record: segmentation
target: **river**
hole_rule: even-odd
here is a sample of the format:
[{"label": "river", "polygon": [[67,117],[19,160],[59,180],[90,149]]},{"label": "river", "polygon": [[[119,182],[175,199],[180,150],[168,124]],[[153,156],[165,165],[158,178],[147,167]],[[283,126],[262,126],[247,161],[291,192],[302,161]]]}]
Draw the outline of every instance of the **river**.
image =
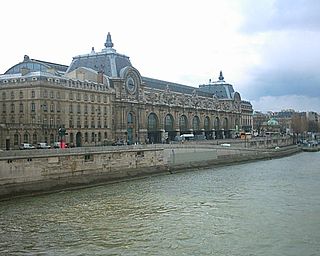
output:
[{"label": "river", "polygon": [[316,153],[302,153],[284,158],[243,164],[231,166],[211,168],[158,176],[88,188],[65,191],[53,194],[21,198],[0,202],[0,255],[157,255],[264,255],[268,256],[273,255],[320,255],[320,152]]}]

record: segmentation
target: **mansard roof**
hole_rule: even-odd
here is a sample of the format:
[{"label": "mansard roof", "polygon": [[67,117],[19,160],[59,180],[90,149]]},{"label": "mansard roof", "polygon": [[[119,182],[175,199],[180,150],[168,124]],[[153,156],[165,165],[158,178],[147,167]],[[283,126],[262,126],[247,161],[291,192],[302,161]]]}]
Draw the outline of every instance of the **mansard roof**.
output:
[{"label": "mansard roof", "polygon": [[46,72],[49,70],[55,71],[57,74],[61,74],[65,72],[67,70],[68,66],[60,64],[43,61],[35,59],[30,59],[28,55],[25,55],[23,61],[13,66],[7,70],[4,74],[5,75],[21,73],[21,69],[25,68],[26,69],[30,72]]},{"label": "mansard roof", "polygon": [[166,90],[168,88],[170,91],[175,92],[187,94],[192,94],[195,92],[197,95],[207,97],[212,97],[212,93],[209,93],[198,90],[200,89],[195,87],[180,84],[161,80],[155,79],[154,78],[142,77],[142,81],[145,83],[146,87],[162,90]]},{"label": "mansard roof", "polygon": [[117,53],[113,46],[110,33],[108,33],[107,39],[105,44],[105,48],[100,52],[95,52],[93,47],[91,53],[77,56],[73,57],[73,60],[67,71],[67,73],[72,71],[80,67],[86,67],[97,71],[102,72],[109,77],[119,77],[121,69],[127,66],[132,66],[128,56]]},{"label": "mansard roof", "polygon": [[205,92],[209,93],[214,94],[220,99],[233,99],[234,97],[235,92],[232,85],[228,83],[225,82],[224,79],[222,72],[223,71],[220,71],[219,80],[217,81],[211,81],[211,79],[210,79],[208,84],[199,85],[199,90]]}]

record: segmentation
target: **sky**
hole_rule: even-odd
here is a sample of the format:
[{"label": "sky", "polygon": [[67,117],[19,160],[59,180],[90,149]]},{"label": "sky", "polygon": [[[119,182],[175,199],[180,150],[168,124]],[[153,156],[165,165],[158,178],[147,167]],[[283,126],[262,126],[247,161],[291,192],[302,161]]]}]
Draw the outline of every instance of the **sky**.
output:
[{"label": "sky", "polygon": [[103,0],[54,0],[3,0],[1,4],[0,27],[1,34],[0,61],[0,74],[23,60],[23,56],[61,64],[70,65],[73,56],[90,53],[92,46],[97,51],[103,50],[107,32],[111,33],[114,48],[119,53],[129,56],[132,64],[144,76],[196,87],[201,84],[206,84],[210,80],[217,80],[221,69],[227,83],[231,83],[243,100],[250,100],[255,111],[280,111],[284,109],[293,109],[297,111],[313,111],[320,112],[320,0],[198,0],[119,0],[115,1]]}]

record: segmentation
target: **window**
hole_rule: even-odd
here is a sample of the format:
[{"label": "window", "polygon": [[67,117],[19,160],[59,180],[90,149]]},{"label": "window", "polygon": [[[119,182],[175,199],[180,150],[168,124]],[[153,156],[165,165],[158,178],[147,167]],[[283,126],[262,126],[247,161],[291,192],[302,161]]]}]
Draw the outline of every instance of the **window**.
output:
[{"label": "window", "polygon": [[92,132],[91,137],[91,142],[95,142],[95,134],[96,133]]},{"label": "window", "polygon": [[6,98],[6,92],[2,92],[2,99],[5,100]]},{"label": "window", "polygon": [[91,102],[94,102],[95,100],[95,95],[93,94],[91,94],[90,97]]},{"label": "window", "polygon": [[193,129],[194,131],[198,131],[200,128],[200,121],[198,116],[194,116],[193,121]]},{"label": "window", "polygon": [[2,113],[6,113],[6,105],[7,104],[3,103],[2,108],[3,106]]},{"label": "window", "polygon": [[87,114],[88,112],[88,105],[86,103],[84,106],[84,113]]},{"label": "window", "polygon": [[14,145],[18,145],[19,143],[19,135],[18,134],[14,134]]},{"label": "window", "polygon": [[14,93],[12,90],[11,95],[11,99],[14,99],[15,98]]},{"label": "window", "polygon": [[84,96],[84,101],[88,101],[88,95],[86,93]]},{"label": "window", "polygon": [[85,116],[84,121],[84,127],[87,128],[88,128],[88,118],[89,117]]},{"label": "window", "polygon": [[166,114],[165,121],[165,130],[168,131],[172,131],[173,129],[173,119],[172,115],[168,114],[167,116]]},{"label": "window", "polygon": [[52,101],[50,107],[50,112],[54,112],[54,103]]},{"label": "window", "polygon": [[24,143],[28,143],[29,139],[29,137],[27,133],[25,133],[23,139],[24,137]]},{"label": "window", "polygon": [[207,131],[211,130],[210,129],[210,120],[208,116],[206,118],[205,116],[204,123],[204,129]]},{"label": "window", "polygon": [[59,102],[58,102],[56,107],[56,111],[59,112],[61,111],[61,107]]},{"label": "window", "polygon": [[52,91],[50,91],[50,98],[54,98],[54,92]]},{"label": "window", "polygon": [[79,93],[77,93],[77,100],[80,101],[81,99],[81,94]]},{"label": "window", "polygon": [[74,126],[73,117],[71,116],[69,120],[69,126],[70,128],[74,128]]},{"label": "window", "polygon": [[48,93],[46,89],[43,94],[43,97],[46,98],[48,97]]},{"label": "window", "polygon": [[43,107],[43,111],[45,112],[49,111],[48,110],[47,102],[44,102]]},{"label": "window", "polygon": [[102,118],[98,117],[98,128],[101,128],[101,119]]},{"label": "window", "polygon": [[85,142],[87,143],[88,141],[88,132],[85,132],[84,137]]},{"label": "window", "polygon": [[181,115],[183,116],[180,116],[179,123],[179,127],[180,131],[184,131],[183,132],[187,131],[188,126],[187,123],[187,117],[185,115]]},{"label": "window", "polygon": [[32,139],[33,137],[32,142],[32,143],[36,145],[37,143],[37,135],[38,134],[34,133]]},{"label": "window", "polygon": [[77,104],[77,113],[80,114],[81,114],[81,109],[80,104]]},{"label": "window", "polygon": [[151,113],[148,118],[148,130],[151,131],[156,131],[158,127],[158,120],[157,116],[153,113]]},{"label": "window", "polygon": [[31,112],[35,112],[35,103],[33,101],[31,104]]},{"label": "window", "polygon": [[56,98],[59,99],[60,99],[60,94],[59,90],[56,94]]},{"label": "window", "polygon": [[95,128],[95,122],[94,117],[92,117],[91,122],[91,128]]},{"label": "window", "polygon": [[14,113],[15,111],[15,107],[14,103],[11,103],[11,113]]},{"label": "window", "polygon": [[32,91],[31,94],[31,98],[35,98],[35,91]]},{"label": "window", "polygon": [[98,132],[98,142],[101,142],[101,132]]},{"label": "window", "polygon": [[70,143],[73,144],[74,142],[74,138],[73,133],[70,133],[69,137],[70,139]]},{"label": "window", "polygon": [[133,124],[133,117],[132,113],[128,113],[127,119],[127,123],[129,124]]},{"label": "window", "polygon": [[50,117],[50,126],[53,127],[54,123],[54,121],[53,117]]},{"label": "window", "polygon": [[69,94],[69,99],[72,100],[73,100],[73,93],[71,91]]},{"label": "window", "polygon": [[23,113],[23,103],[20,103],[19,105],[19,109],[20,113]]},{"label": "window", "polygon": [[94,114],[95,112],[94,105],[91,105],[91,114]]},{"label": "window", "polygon": [[69,113],[73,113],[73,105],[71,103],[69,106]]}]

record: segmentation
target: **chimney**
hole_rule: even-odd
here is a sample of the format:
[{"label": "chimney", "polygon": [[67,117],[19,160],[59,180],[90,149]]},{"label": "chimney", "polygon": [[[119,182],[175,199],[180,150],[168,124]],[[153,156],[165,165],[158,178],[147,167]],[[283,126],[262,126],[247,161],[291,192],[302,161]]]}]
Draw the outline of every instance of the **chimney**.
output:
[{"label": "chimney", "polygon": [[103,84],[103,73],[104,75],[103,71],[99,70],[101,71],[98,71],[97,80],[98,83]]}]

